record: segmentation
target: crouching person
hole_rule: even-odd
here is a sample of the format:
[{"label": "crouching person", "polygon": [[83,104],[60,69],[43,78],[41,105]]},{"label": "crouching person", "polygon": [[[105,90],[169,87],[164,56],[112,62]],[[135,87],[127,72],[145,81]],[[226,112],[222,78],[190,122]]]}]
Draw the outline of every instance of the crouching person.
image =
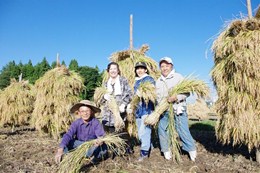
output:
[{"label": "crouching person", "polygon": [[[96,139],[105,135],[105,133],[103,127],[99,121],[99,120],[94,117],[94,113],[100,112],[100,109],[96,107],[94,103],[93,103],[88,100],[83,100],[71,107],[70,112],[70,113],[74,114],[77,110],[80,117],[72,123],[68,131],[63,137],[60,144],[56,154],[55,159],[56,163],[60,163],[63,154],[67,153],[68,151],[76,148],[80,145],[87,141],[91,140]],[[104,143],[98,142],[87,151],[86,152],[86,157],[89,158],[93,156],[93,157],[92,161],[95,162],[102,159],[103,158],[107,155],[107,147]]]}]

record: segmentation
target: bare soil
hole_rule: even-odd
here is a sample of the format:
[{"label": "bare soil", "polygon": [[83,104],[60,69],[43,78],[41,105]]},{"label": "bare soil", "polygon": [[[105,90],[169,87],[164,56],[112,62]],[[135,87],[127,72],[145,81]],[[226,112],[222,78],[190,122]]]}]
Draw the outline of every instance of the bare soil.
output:
[{"label": "bare soil", "polygon": [[[223,145],[217,142],[215,136],[214,131],[199,131],[191,130],[193,136],[196,141],[198,152],[198,156],[195,162],[190,161],[187,153],[183,152],[181,156],[183,161],[179,164],[173,161],[166,161],[160,152],[159,148],[155,144],[155,148],[151,152],[150,157],[142,162],[138,162],[137,160],[139,156],[139,146],[135,146],[133,154],[122,157],[109,158],[96,165],[91,165],[84,167],[82,172],[99,172],[142,173],[156,173],[160,172],[164,173],[181,172],[185,173],[192,172],[237,173],[260,173],[260,165],[255,160],[254,152],[249,153],[245,146],[233,147],[230,145]],[[17,129],[14,133],[10,133],[10,129],[4,128],[0,128],[0,173],[7,173],[11,172],[18,173],[53,173],[58,172],[59,167],[54,161],[54,156],[59,142],[44,135],[39,135],[37,131],[29,128]]]}]

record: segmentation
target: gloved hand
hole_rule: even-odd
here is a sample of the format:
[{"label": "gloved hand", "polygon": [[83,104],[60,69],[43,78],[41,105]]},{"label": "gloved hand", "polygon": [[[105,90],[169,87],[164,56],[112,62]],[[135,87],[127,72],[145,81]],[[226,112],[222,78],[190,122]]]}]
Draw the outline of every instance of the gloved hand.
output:
[{"label": "gloved hand", "polygon": [[63,148],[59,148],[56,154],[55,155],[55,161],[58,165],[61,161],[61,160],[63,152]]},{"label": "gloved hand", "polygon": [[177,107],[176,113],[177,115],[182,114],[184,110],[183,106],[178,106],[180,107]]},{"label": "gloved hand", "polygon": [[131,109],[131,104],[128,104],[127,107],[126,111],[128,114],[132,114],[133,112],[132,107]]},{"label": "gloved hand", "polygon": [[125,111],[125,105],[123,104],[122,103],[119,107],[119,109],[120,113],[126,112]]},{"label": "gloved hand", "polygon": [[108,101],[110,101],[110,93],[109,95],[108,93],[104,95],[104,99]]},{"label": "gloved hand", "polygon": [[141,93],[137,88],[136,93],[136,94],[138,97],[142,97]]}]

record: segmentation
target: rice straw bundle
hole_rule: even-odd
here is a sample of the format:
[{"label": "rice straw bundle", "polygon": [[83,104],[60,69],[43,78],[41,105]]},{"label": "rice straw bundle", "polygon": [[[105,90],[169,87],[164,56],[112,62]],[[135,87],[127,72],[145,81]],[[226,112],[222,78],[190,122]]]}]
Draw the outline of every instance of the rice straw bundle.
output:
[{"label": "rice straw bundle", "polygon": [[115,131],[118,132],[122,130],[123,130],[123,129],[125,126],[125,124],[120,114],[119,108],[117,104],[116,100],[111,94],[110,100],[108,102],[108,106],[112,113],[114,117],[114,123]]},{"label": "rice straw bundle", "polygon": [[255,147],[260,151],[260,104],[259,106],[260,94],[259,90],[260,86],[260,48],[260,21],[254,18],[250,19],[244,19],[232,21],[213,43],[212,49],[214,53],[214,60],[215,64],[211,72],[212,78],[216,87],[218,95],[218,100],[216,103],[216,107],[217,113],[220,117],[216,126],[216,135],[219,140],[224,143],[243,144],[247,145],[248,149],[250,150]]},{"label": "rice straw bundle", "polygon": [[[107,101],[107,105],[110,111],[111,111],[114,118],[114,124],[116,132],[121,131],[125,126],[125,124],[120,114],[118,105],[117,104],[116,100],[113,95],[110,95],[110,99],[111,100]],[[100,108],[102,100],[104,96],[107,92],[107,89],[104,87],[97,87],[95,90],[94,96],[94,100]]]},{"label": "rice straw bundle", "polygon": [[33,86],[27,81],[21,80],[23,81],[18,82],[14,79],[11,79],[11,84],[0,93],[0,122],[1,126],[6,125],[11,125],[14,131],[14,126],[19,125],[24,125],[28,123],[31,116],[31,114],[33,110],[33,105],[35,97],[34,93],[33,92]]},{"label": "rice straw bundle", "polygon": [[76,173],[80,172],[80,170],[84,163],[84,159],[88,161],[91,161],[90,158],[86,158],[86,151],[90,149],[90,147],[91,147],[97,143],[97,142],[100,143],[102,142],[106,144],[109,150],[111,150],[119,155],[124,153],[126,144],[124,140],[118,136],[121,134],[116,134],[110,135],[112,134],[107,134],[106,136],[96,139],[89,141],[87,141],[81,145],[77,148],[65,155],[65,158],[61,161],[59,172],[63,173],[65,172],[72,173]]},{"label": "rice straw bundle", "polygon": [[60,133],[61,133],[67,130],[73,118],[69,113],[69,110],[72,105],[79,101],[79,96],[83,89],[83,80],[80,75],[73,71],[69,71],[66,67],[62,66],[61,67],[57,67],[45,73],[44,76],[38,79],[35,84],[36,94],[35,108],[32,114],[32,123],[35,127],[35,128],[41,132],[47,133],[56,139],[60,137]]},{"label": "rice straw bundle", "polygon": [[[190,92],[197,95],[199,97],[204,97],[208,95],[209,93],[209,89],[205,82],[194,78],[193,80],[191,77],[192,76],[188,76],[170,90],[170,96],[173,96],[179,94],[186,93],[190,93]],[[154,112],[147,117],[144,122],[145,122],[146,125],[151,125],[155,126],[157,123],[159,119],[160,115],[168,109],[170,104],[168,103],[167,98],[164,98],[156,107]]]},{"label": "rice straw bundle", "polygon": [[175,128],[174,114],[173,109],[173,104],[170,104],[169,109],[170,107],[169,112],[169,122],[168,126],[169,136],[168,143],[169,141],[169,146],[171,146],[170,149],[174,156],[177,163],[179,163],[181,161],[180,152],[181,151],[180,148],[178,140],[177,141],[178,134]]},{"label": "rice straw bundle", "polygon": [[101,103],[102,99],[107,92],[107,89],[104,87],[98,87],[95,89],[94,96],[94,101],[99,108],[101,105]]}]

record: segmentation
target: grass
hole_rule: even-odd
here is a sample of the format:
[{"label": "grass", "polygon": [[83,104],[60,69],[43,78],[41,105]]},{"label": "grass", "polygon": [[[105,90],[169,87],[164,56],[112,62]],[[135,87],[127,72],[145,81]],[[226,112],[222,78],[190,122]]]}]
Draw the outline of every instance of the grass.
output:
[{"label": "grass", "polygon": [[193,121],[189,120],[189,124],[190,130],[205,131],[214,131],[215,129],[216,121],[209,120],[199,121]]}]

